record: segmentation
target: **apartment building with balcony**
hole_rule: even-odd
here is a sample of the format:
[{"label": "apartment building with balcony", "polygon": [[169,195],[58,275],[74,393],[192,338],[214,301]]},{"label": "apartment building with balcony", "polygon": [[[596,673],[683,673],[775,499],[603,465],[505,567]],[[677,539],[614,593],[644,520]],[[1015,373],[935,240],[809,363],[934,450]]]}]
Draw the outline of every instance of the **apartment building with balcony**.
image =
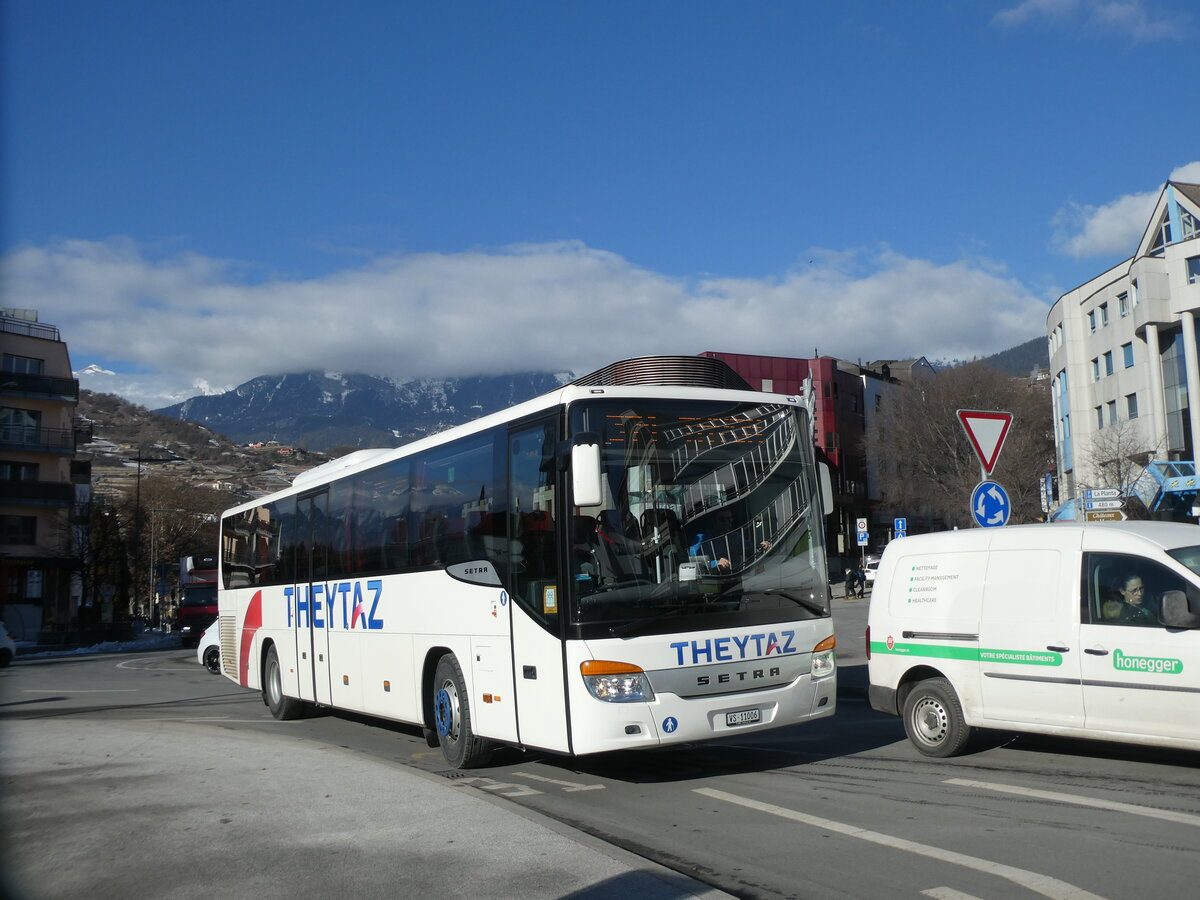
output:
[{"label": "apartment building with balcony", "polygon": [[873,418],[893,392],[918,379],[936,376],[933,368],[923,357],[915,360],[878,362],[865,365],[832,357],[792,358],[706,351],[698,355],[720,359],[729,365],[754,389],[785,394],[800,394],[810,378],[814,397],[813,443],[829,464],[835,492],[835,511],[827,527],[827,545],[831,554],[850,555],[858,554],[856,520],[868,519],[871,549],[887,543],[893,517],[909,513],[882,509],[878,489],[871,484],[878,465],[867,457],[864,438]]},{"label": "apartment building with balcony", "polygon": [[1117,488],[1128,496],[1135,494],[1155,517],[1194,520],[1189,511],[1197,502],[1195,462],[1200,434],[1200,355],[1197,350],[1200,306],[1200,185],[1168,181],[1162,189],[1134,255],[1059,298],[1046,317],[1060,497],[1072,511],[1088,488]]},{"label": "apartment building with balcony", "polygon": [[35,310],[0,309],[0,570],[0,616],[19,639],[35,640],[44,631],[63,631],[78,627],[82,590],[80,553],[83,510],[87,509],[90,486],[89,462],[76,459],[76,445],[90,439],[74,417],[80,387],[72,372],[68,349],[56,327],[39,322]]}]

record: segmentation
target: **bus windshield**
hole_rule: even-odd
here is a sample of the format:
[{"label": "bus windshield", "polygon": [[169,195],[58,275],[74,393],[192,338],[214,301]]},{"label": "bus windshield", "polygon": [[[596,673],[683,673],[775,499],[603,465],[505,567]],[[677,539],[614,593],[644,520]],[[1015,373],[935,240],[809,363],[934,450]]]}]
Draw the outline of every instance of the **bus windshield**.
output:
[{"label": "bus windshield", "polygon": [[[574,405],[571,412],[572,433],[593,432],[600,436],[604,499],[599,507],[576,507],[570,535],[572,560],[571,625],[616,636],[727,623],[732,615],[742,624],[829,616],[822,513],[817,493],[807,411],[791,405],[690,401],[603,400]],[[679,622],[681,616],[711,617],[713,622]]]}]

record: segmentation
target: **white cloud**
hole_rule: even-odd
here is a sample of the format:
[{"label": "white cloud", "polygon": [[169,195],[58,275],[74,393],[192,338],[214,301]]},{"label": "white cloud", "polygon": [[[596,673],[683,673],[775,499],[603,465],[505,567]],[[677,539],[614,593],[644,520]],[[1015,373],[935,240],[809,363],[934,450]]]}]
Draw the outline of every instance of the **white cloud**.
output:
[{"label": "white cloud", "polygon": [[[1051,222],[1055,232],[1054,243],[1059,252],[1078,258],[1118,254],[1128,256],[1134,252],[1146,228],[1162,189],[1161,184],[1149,192],[1123,195],[1101,206],[1088,205],[1072,202],[1058,211]],[[1200,183],[1200,160],[1177,168],[1170,173],[1168,180],[1189,183]]]},{"label": "white cloud", "polygon": [[1164,9],[1158,4],[1148,4],[1139,0],[1025,0],[1016,6],[1001,10],[994,15],[993,23],[1006,27],[1018,27],[1042,20],[1065,26],[1077,26],[1087,33],[1122,36],[1136,43],[1164,40],[1184,40],[1190,33],[1190,19],[1186,14]]},{"label": "white cloud", "polygon": [[570,242],[515,246],[491,251],[393,256],[310,281],[267,280],[249,285],[232,263],[189,255],[153,260],[126,239],[101,242],[69,241],[14,250],[3,260],[4,289],[60,329],[77,364],[99,363],[115,372],[83,386],[116,393],[153,407],[243,382],[258,375],[317,369],[435,377],[533,370],[571,370],[581,374],[620,358],[661,353],[691,354],[704,350],[799,356],[818,352],[850,359],[907,358],[967,358],[999,351],[1042,333],[1047,305],[986,261],[943,264],[900,256],[887,250],[804,254],[815,262],[779,279],[675,279],[636,266],[614,254]]}]

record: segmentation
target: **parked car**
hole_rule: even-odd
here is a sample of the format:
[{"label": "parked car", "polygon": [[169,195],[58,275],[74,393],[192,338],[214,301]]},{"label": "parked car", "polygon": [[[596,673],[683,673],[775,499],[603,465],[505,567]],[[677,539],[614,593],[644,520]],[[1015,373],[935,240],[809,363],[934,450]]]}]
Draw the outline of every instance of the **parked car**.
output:
[{"label": "parked car", "polygon": [[8,666],[16,655],[16,647],[14,637],[8,630],[2,621],[0,621],[0,668]]},{"label": "parked car", "polygon": [[878,559],[872,559],[866,563],[864,571],[867,584],[872,584],[875,580],[878,568],[880,563]]},{"label": "parked car", "polygon": [[221,674],[220,654],[219,622],[214,621],[205,630],[198,641],[197,658],[199,663],[205,667],[211,674]]}]

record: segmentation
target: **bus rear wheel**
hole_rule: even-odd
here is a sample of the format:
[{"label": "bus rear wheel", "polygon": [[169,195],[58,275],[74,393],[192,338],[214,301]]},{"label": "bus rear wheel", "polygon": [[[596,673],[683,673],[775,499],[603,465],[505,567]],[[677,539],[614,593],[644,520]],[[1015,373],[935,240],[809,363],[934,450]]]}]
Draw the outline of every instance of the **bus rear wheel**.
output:
[{"label": "bus rear wheel", "polygon": [[485,765],[491,757],[492,748],[489,742],[476,736],[473,731],[469,700],[465,688],[465,682],[460,665],[453,654],[446,654],[439,659],[435,671],[433,687],[434,715],[438,742],[447,763],[456,768],[471,768]]},{"label": "bus rear wheel", "polygon": [[264,663],[262,687],[263,700],[270,710],[273,717],[278,720],[289,720],[299,718],[304,710],[304,704],[299,700],[285,696],[282,687],[281,670],[275,646],[270,646]]},{"label": "bus rear wheel", "polygon": [[903,723],[909,739],[924,756],[943,758],[957,755],[963,751],[971,737],[972,729],[965,721],[960,701],[949,681],[943,677],[925,679],[916,684],[904,700]]}]

